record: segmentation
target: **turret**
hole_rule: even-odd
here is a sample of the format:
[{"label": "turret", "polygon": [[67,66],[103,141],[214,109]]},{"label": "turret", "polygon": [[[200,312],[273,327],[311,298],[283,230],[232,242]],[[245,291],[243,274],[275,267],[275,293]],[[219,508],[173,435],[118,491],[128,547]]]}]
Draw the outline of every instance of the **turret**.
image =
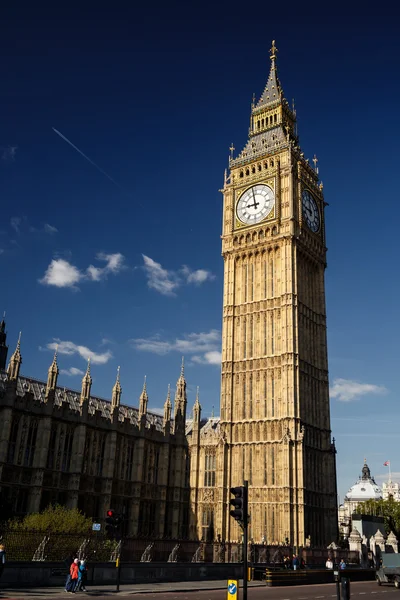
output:
[{"label": "turret", "polygon": [[5,320],[5,312],[3,318],[0,323],[0,371],[4,371],[6,368],[6,364],[8,351],[8,347],[6,344],[6,339],[7,335],[5,329],[6,325]]},{"label": "turret", "polygon": [[168,389],[167,396],[166,400],[164,404],[164,411],[163,424],[164,432],[168,426],[169,429],[170,425],[171,415],[171,407],[172,409],[171,401],[170,384],[168,384]]},{"label": "turret", "polygon": [[22,361],[21,353],[20,352],[20,348],[21,332],[20,332],[17,344],[16,349],[10,359],[7,371],[9,381],[15,381],[18,379],[20,368]]},{"label": "turret", "polygon": [[51,364],[48,371],[48,376],[47,381],[46,392],[45,396],[47,401],[50,392],[55,390],[57,385],[57,380],[59,372],[57,361],[57,346],[55,352],[55,353]]},{"label": "turret", "polygon": [[119,409],[122,392],[122,388],[120,384],[120,368],[118,365],[116,381],[112,389],[112,396],[111,409],[112,415],[116,409],[117,410]]},{"label": "turret", "polygon": [[184,357],[182,357],[182,361],[181,370],[180,376],[177,382],[174,406],[175,432],[180,431],[185,431],[186,415],[187,400],[186,391],[186,381],[184,375]]},{"label": "turret", "polygon": [[142,392],[139,399],[139,420],[141,420],[143,416],[145,416],[147,412],[148,398],[146,383],[146,377],[145,375],[144,382]]},{"label": "turret", "polygon": [[80,402],[81,406],[86,400],[88,403],[90,396],[92,382],[92,379],[90,373],[90,358],[89,356],[86,372],[82,380],[82,386],[81,393]]}]

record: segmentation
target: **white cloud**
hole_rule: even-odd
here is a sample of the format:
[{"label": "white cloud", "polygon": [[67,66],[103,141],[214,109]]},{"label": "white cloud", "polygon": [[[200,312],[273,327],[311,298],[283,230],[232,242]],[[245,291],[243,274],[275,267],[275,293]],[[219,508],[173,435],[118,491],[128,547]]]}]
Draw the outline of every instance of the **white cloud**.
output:
[{"label": "white cloud", "polygon": [[162,268],[161,264],[156,262],[146,255],[142,254],[144,262],[144,270],[145,270],[148,282],[148,287],[155,290],[164,295],[173,296],[175,295],[175,291],[179,286],[179,282],[175,273]]},{"label": "white cloud", "polygon": [[53,286],[61,288],[65,287],[76,288],[76,284],[85,276],[73,265],[63,259],[53,259],[47,269],[42,279],[39,279],[39,283],[46,285]]},{"label": "white cloud", "polygon": [[210,271],[203,269],[191,270],[188,266],[184,265],[181,270],[182,274],[186,279],[187,283],[193,283],[196,285],[200,285],[205,282],[215,279],[215,275],[213,275]]},{"label": "white cloud", "polygon": [[124,256],[119,253],[111,254],[99,253],[96,255],[96,259],[101,261],[105,261],[106,265],[103,267],[96,267],[92,265],[89,266],[86,271],[87,271],[88,278],[94,281],[99,281],[105,278],[109,273],[116,274],[124,267]]},{"label": "white cloud", "polygon": [[68,369],[61,369],[60,373],[64,375],[71,376],[84,375],[84,371],[81,370],[75,367],[71,367]]},{"label": "white cloud", "polygon": [[190,354],[194,354],[191,361],[201,364],[206,364],[221,365],[221,354],[219,349],[221,344],[221,336],[218,330],[213,329],[208,332],[194,333],[185,334],[182,338],[178,338],[170,341],[161,339],[160,335],[153,336],[149,338],[142,338],[129,340],[131,344],[136,350],[154,353],[160,355],[165,355],[171,352],[178,352],[183,355]]},{"label": "white cloud", "polygon": [[20,233],[20,227],[22,219],[19,217],[12,217],[10,220],[10,224],[12,228],[17,232],[15,233]]},{"label": "white cloud", "polygon": [[50,224],[46,223],[45,223],[43,228],[44,232],[49,234],[52,235],[58,233],[58,229],[54,226]]},{"label": "white cloud", "polygon": [[107,262],[104,267],[97,267],[90,265],[85,271],[81,271],[69,262],[61,258],[53,259],[49,265],[43,277],[38,280],[40,284],[58,287],[67,287],[77,289],[76,284],[81,281],[100,281],[106,278],[108,274],[116,274],[124,268],[124,259],[123,255],[119,253],[111,254],[100,253],[95,257],[99,260]]},{"label": "white cloud", "polygon": [[54,338],[54,342],[47,344],[47,348],[51,350],[57,350],[59,355],[73,355],[77,354],[87,361],[89,358],[93,364],[105,364],[111,359],[113,355],[109,350],[103,353],[97,353],[84,346],[76,344],[70,341],[61,341],[60,339]]},{"label": "white cloud", "polygon": [[185,265],[178,271],[168,270],[162,267],[162,265],[146,255],[142,254],[144,262],[144,268],[147,278],[148,287],[155,290],[163,295],[170,296],[175,296],[178,288],[185,283],[190,284],[200,285],[205,282],[216,278],[210,271],[204,269],[192,270]]},{"label": "white cloud", "polygon": [[1,155],[1,160],[5,162],[10,162],[15,160],[16,152],[18,147],[16,146],[9,145],[8,147],[4,147],[0,149]]},{"label": "white cloud", "polygon": [[331,397],[343,402],[349,402],[358,398],[358,397],[370,394],[377,395],[381,395],[387,393],[388,390],[383,386],[379,386],[374,384],[362,383],[355,381],[340,378],[334,380],[333,384],[330,388],[330,395]]},{"label": "white cloud", "polygon": [[222,357],[222,353],[219,351],[215,350],[204,353],[204,356],[200,356],[196,355],[191,358],[192,362],[199,364],[209,364],[221,366]]}]

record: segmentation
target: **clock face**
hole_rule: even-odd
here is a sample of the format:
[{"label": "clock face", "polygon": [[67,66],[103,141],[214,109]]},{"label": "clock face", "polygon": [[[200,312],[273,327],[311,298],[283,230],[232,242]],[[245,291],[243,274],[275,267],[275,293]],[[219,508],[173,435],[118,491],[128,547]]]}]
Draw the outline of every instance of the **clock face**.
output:
[{"label": "clock face", "polygon": [[259,222],[267,216],[273,208],[275,201],[275,197],[272,188],[264,184],[258,184],[246,190],[241,196],[237,204],[237,216],[240,221],[245,224],[255,224]]},{"label": "clock face", "polygon": [[311,231],[315,233],[319,231],[320,227],[320,216],[317,204],[315,200],[309,191],[310,190],[305,189],[302,193],[302,210],[304,219],[308,226]]}]

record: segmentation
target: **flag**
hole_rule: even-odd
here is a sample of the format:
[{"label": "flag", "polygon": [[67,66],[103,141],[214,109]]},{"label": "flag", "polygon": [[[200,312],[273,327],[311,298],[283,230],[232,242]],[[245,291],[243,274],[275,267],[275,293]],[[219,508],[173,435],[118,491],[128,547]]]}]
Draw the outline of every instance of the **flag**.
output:
[{"label": "flag", "polygon": [[389,466],[390,465],[390,461],[388,460],[384,462],[383,465],[384,466]]}]

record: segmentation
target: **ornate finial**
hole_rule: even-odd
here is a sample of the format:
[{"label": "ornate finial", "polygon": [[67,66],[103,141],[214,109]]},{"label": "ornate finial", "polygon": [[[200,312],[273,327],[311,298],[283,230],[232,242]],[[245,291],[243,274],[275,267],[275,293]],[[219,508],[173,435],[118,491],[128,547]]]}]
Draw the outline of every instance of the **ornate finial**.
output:
[{"label": "ornate finial", "polygon": [[211,418],[214,418],[214,406],[213,404],[211,414]]},{"label": "ornate finial", "polygon": [[87,370],[87,374],[91,375],[90,374],[90,365],[91,359],[89,355],[88,359]]},{"label": "ornate finial", "polygon": [[57,360],[58,348],[58,344],[56,344],[55,351],[54,355],[53,362],[56,362]]},{"label": "ornate finial", "polygon": [[364,459],[364,464],[368,463],[367,462],[367,460],[365,457]]},{"label": "ornate finial", "polygon": [[120,382],[120,366],[118,366],[117,369],[117,375],[116,380],[119,384]]},{"label": "ornate finial", "polygon": [[146,392],[147,390],[147,376],[145,375],[144,377],[143,392]]},{"label": "ornate finial", "polygon": [[20,349],[20,345],[22,332],[20,330],[18,339],[17,344],[17,349]]},{"label": "ornate finial", "polygon": [[181,377],[184,377],[184,356],[182,356],[181,371]]},{"label": "ornate finial", "polygon": [[231,154],[230,155],[231,159],[233,159],[233,155],[235,148],[233,142],[232,143],[229,149]]},{"label": "ornate finial", "polygon": [[171,395],[171,387],[170,382],[168,385],[167,400],[170,401]]},{"label": "ornate finial", "polygon": [[278,50],[275,45],[275,40],[272,41],[272,46],[270,50],[270,58],[273,62],[276,58],[276,55],[278,51]]}]

